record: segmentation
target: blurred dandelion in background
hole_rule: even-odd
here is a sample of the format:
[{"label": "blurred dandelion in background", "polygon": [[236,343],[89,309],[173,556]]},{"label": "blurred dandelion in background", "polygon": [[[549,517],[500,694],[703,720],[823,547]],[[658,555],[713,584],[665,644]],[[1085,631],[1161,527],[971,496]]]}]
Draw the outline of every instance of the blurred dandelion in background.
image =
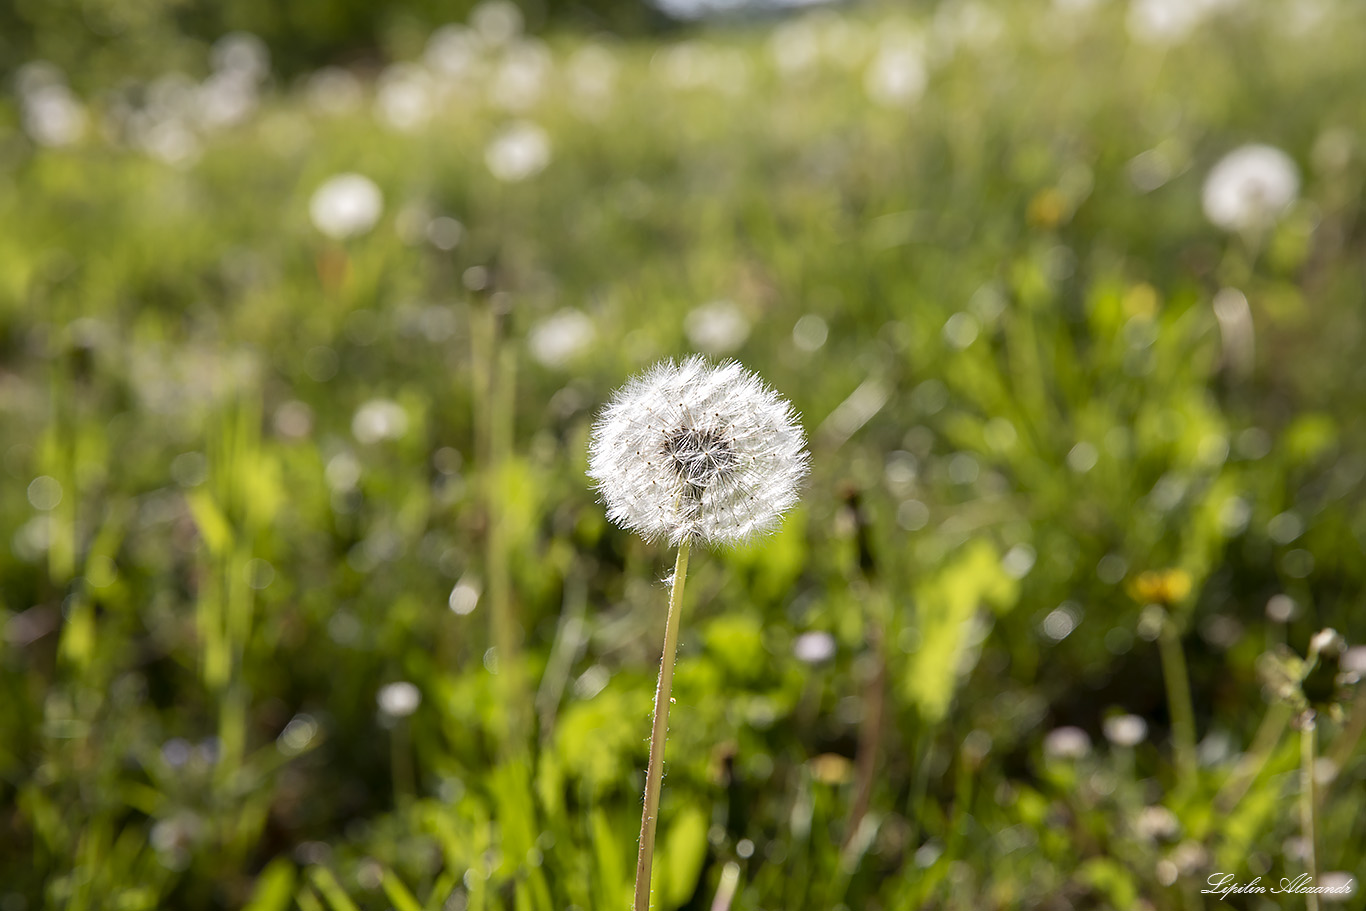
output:
[{"label": "blurred dandelion in background", "polygon": [[1142,742],[1147,737],[1147,725],[1142,717],[1131,714],[1125,714],[1105,719],[1103,726],[1103,731],[1107,740],[1116,746],[1131,748]]},{"label": "blurred dandelion in background", "polygon": [[481,43],[478,36],[473,30],[462,25],[448,24],[437,29],[429,36],[423,55],[424,64],[438,77],[449,82],[460,82],[473,75],[481,56]]},{"label": "blurred dandelion in background", "polygon": [[524,25],[524,18],[520,8],[510,0],[484,0],[472,10],[469,19],[470,25],[484,43],[494,47],[506,45],[522,33]]},{"label": "blurred dandelion in background", "polygon": [[382,686],[377,695],[377,702],[380,712],[389,719],[395,720],[407,717],[413,714],[421,704],[422,698],[421,691],[413,683],[406,681],[399,681]]},{"label": "blurred dandelion in background", "polygon": [[741,310],[732,302],[722,300],[702,305],[689,312],[684,321],[685,333],[695,348],[708,354],[719,355],[731,353],[740,347],[749,335],[750,323]]},{"label": "blurred dandelion in background", "polygon": [[830,633],[822,631],[809,631],[798,636],[793,644],[793,654],[798,660],[808,664],[820,664],[833,658],[836,652],[836,643],[834,638]]},{"label": "blurred dandelion in background", "polygon": [[382,123],[400,132],[412,132],[424,126],[431,118],[435,108],[434,88],[430,74],[422,67],[409,63],[395,63],[385,69],[378,80],[375,97],[376,115]]},{"label": "blurred dandelion in background", "polygon": [[310,74],[304,85],[304,98],[311,110],[329,116],[342,116],[356,111],[363,104],[364,92],[359,78],[347,70],[340,67],[325,67]]},{"label": "blurred dandelion in background", "polygon": [[928,86],[928,73],[924,55],[924,42],[917,34],[907,32],[884,37],[875,56],[865,71],[864,84],[869,98],[879,105],[897,107],[909,105],[919,100]]},{"label": "blurred dandelion in background", "polygon": [[1078,760],[1090,754],[1092,741],[1083,729],[1073,726],[1063,726],[1051,730],[1044,736],[1043,747],[1045,755],[1051,759],[1070,760]]},{"label": "blurred dandelion in background", "polygon": [[507,126],[490,141],[485,152],[485,162],[491,174],[500,181],[511,183],[520,182],[538,174],[546,168],[551,159],[551,149],[548,134],[538,125],[529,121],[520,121]]},{"label": "blurred dandelion in background", "polygon": [[592,320],[580,310],[565,308],[536,324],[528,334],[528,344],[533,358],[543,366],[555,368],[564,367],[589,348],[597,334]]},{"label": "blurred dandelion in background", "polygon": [[351,423],[352,432],[359,443],[368,444],[400,438],[408,431],[408,417],[404,409],[396,402],[386,399],[374,399],[364,403],[356,412]]},{"label": "blurred dandelion in background", "polygon": [[347,173],[329,179],[316,190],[310,199],[309,213],[315,228],[329,237],[340,240],[365,234],[374,227],[383,210],[383,198],[377,184],[361,174]]},{"label": "blurred dandelion in background", "polygon": [[32,140],[39,145],[51,147],[69,146],[79,141],[85,133],[88,118],[83,104],[66,84],[65,77],[56,67],[44,62],[34,62],[22,66],[16,76],[23,125]]},{"label": "blurred dandelion in background", "polygon": [[1203,210],[1210,222],[1226,231],[1239,232],[1261,230],[1269,227],[1290,208],[1297,198],[1300,184],[1299,172],[1293,160],[1280,149],[1265,144],[1254,144],[1241,147],[1229,153],[1212,168],[1205,180],[1202,195]]},{"label": "blurred dandelion in background", "polygon": [[1129,33],[1133,39],[1142,43],[1156,45],[1173,45],[1184,41],[1200,22],[1205,4],[1196,0],[1131,0],[1127,20]]}]

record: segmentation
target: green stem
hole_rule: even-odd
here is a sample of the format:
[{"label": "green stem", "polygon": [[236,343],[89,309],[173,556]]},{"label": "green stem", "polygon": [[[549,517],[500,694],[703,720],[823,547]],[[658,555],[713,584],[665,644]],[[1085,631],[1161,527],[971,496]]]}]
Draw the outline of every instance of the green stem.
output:
[{"label": "green stem", "polygon": [[1350,760],[1362,735],[1366,730],[1366,682],[1357,684],[1357,690],[1350,713],[1347,727],[1338,734],[1329,753],[1334,769],[1341,772]]},{"label": "green stem", "polygon": [[1281,739],[1285,729],[1293,714],[1291,708],[1284,702],[1276,701],[1269,706],[1249,748],[1238,762],[1228,780],[1216,796],[1214,804],[1222,812],[1230,812],[1242,799],[1251,785],[1261,773]]},{"label": "green stem", "polygon": [[[1306,868],[1312,885],[1317,885],[1318,871],[1316,840],[1316,806],[1315,761],[1316,719],[1311,708],[1303,714],[1301,728],[1301,776],[1300,805],[1302,837],[1305,847]],[[1307,911],[1318,911],[1318,896],[1311,891],[1305,894]]]},{"label": "green stem", "polygon": [[662,778],[664,754],[682,599],[689,557],[690,541],[685,538],[678,550],[669,603],[664,644],[656,695],[637,863],[634,900],[634,911],[648,911],[654,847]]},{"label": "green stem", "polygon": [[1196,733],[1188,672],[1177,627],[1169,615],[1164,616],[1159,641],[1161,661],[1171,720],[1173,745],[1180,788],[1194,787],[1196,779]]}]

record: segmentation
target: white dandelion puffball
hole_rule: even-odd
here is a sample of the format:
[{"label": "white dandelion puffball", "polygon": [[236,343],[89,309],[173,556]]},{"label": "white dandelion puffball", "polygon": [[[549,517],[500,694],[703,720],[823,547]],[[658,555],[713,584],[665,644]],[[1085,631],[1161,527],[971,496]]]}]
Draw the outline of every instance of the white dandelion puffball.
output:
[{"label": "white dandelion puffball", "polygon": [[360,174],[348,173],[331,178],[319,187],[311,197],[309,209],[311,220],[317,229],[332,239],[342,239],[361,235],[371,230],[380,217],[383,207],[383,198],[380,190],[374,182]]},{"label": "white dandelion puffball", "polygon": [[377,702],[381,713],[390,718],[397,719],[412,715],[420,705],[422,700],[421,691],[412,683],[405,681],[400,681],[384,685],[377,694]]},{"label": "white dandelion puffball", "polygon": [[393,401],[385,399],[372,399],[362,404],[353,416],[352,427],[353,434],[360,443],[367,444],[401,438],[408,430],[408,417],[402,406]]},{"label": "white dandelion puffball", "polygon": [[792,405],[734,360],[714,367],[697,355],[681,363],[663,361],[619,390],[593,427],[588,471],[607,507],[608,518],[621,527],[637,531],[648,540],[667,538],[673,545],[692,539],[710,543],[737,543],[774,528],[786,511],[798,502],[798,485],[809,469],[804,434]]},{"label": "white dandelion puffball", "polygon": [[1221,159],[1209,173],[1204,183],[1202,201],[1205,214],[1214,225],[1228,231],[1239,231],[1266,228],[1286,211],[1297,199],[1299,188],[1299,172],[1293,160],[1283,151],[1268,145],[1254,144],[1238,148]]},{"label": "white dandelion puffball", "polygon": [[497,180],[511,183],[521,181],[540,173],[550,163],[551,149],[548,136],[544,130],[532,122],[524,121],[509,126],[492,139],[485,150],[485,161],[489,170]]},{"label": "white dandelion puffball", "polygon": [[580,311],[566,307],[531,328],[528,338],[528,343],[532,356],[538,363],[548,367],[565,367],[591,345],[596,333],[594,324],[590,317]]}]

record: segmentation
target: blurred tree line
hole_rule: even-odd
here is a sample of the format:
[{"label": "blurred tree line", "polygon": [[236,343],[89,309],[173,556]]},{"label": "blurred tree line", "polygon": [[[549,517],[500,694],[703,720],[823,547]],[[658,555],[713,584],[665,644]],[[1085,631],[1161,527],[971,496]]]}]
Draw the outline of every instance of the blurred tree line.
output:
[{"label": "blurred tree line", "polygon": [[[205,66],[208,45],[225,33],[244,30],[262,38],[270,49],[273,71],[286,78],[328,64],[357,64],[414,54],[435,26],[464,21],[480,0],[296,0],[280,3],[269,0],[8,0],[0,5],[0,73],[8,82],[15,67],[32,60],[48,60],[64,70],[78,89],[94,91],[121,78],[154,75],[172,69],[195,71]],[[514,0],[531,32],[553,23],[586,30],[634,34],[666,28],[670,20],[645,0]]]}]

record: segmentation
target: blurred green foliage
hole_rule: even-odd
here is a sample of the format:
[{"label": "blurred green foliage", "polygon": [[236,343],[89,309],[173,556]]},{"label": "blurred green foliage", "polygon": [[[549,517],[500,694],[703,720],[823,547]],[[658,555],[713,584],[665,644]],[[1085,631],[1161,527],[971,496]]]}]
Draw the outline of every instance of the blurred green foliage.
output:
[{"label": "blurred green foliage", "polygon": [[[31,60],[47,60],[70,72],[85,91],[95,91],[130,77],[148,78],[170,70],[203,71],[209,45],[225,33],[242,31],[259,37],[269,49],[278,74],[288,79],[327,64],[372,64],[390,56],[412,56],[433,29],[451,22],[464,22],[479,0],[392,0],[383,4],[353,0],[310,0],[280,4],[253,0],[15,0],[0,7],[0,76],[12,76],[14,67]],[[636,35],[667,28],[671,20],[644,0],[508,0],[530,28],[562,27]]]},{"label": "blurred green foliage", "polygon": [[[797,405],[811,438],[813,470],[805,500],[777,535],[736,551],[695,553],[687,591],[661,819],[660,906],[707,909],[725,875],[739,876],[731,908],[1198,907],[1207,875],[1298,876],[1298,748],[1257,673],[1262,654],[1305,649],[1322,626],[1366,640],[1362,260],[1363,11],[1274,1],[1236,4],[1162,45],[1136,39],[1123,4],[949,5],[929,19],[819,11],[767,30],[703,31],[676,42],[481,36],[462,74],[387,70],[377,86],[334,71],[294,91],[256,94],[232,124],[197,121],[179,82],[128,88],[72,113],[50,72],[0,104],[0,563],[0,908],[613,908],[628,903],[669,555],[609,526],[584,477],[587,428],[612,389],[655,360],[701,350],[737,356]],[[1266,225],[1230,235],[1201,216],[1203,177],[1226,152],[1254,140],[1286,149],[1301,173],[1298,199]],[[1318,742],[1334,763],[1319,812],[1320,869],[1365,876],[1360,697],[1321,716]],[[1199,765],[1178,769],[1156,637],[1168,622],[1189,665]],[[332,215],[315,210],[319,188],[346,171],[367,175],[383,196],[372,222],[354,192]],[[1106,723],[1127,714],[1146,722],[1137,742],[1107,742]],[[66,6],[11,9],[64,34]],[[509,91],[501,75],[533,56],[534,90]],[[117,5],[118,16],[190,15],[191,9]]]}]

